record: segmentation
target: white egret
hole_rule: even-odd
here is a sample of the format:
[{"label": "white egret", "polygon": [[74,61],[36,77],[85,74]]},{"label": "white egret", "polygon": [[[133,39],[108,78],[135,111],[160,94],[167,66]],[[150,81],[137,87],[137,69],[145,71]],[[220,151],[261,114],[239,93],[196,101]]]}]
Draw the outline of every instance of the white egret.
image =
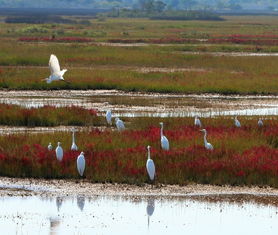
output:
[{"label": "white egret", "polygon": [[62,143],[58,142],[58,145],[55,151],[56,152],[56,156],[58,161],[62,161],[63,157],[63,150],[61,146],[61,144]]},{"label": "white egret", "polygon": [[200,127],[201,129],[202,125],[200,119],[199,120],[198,116],[196,116],[194,121],[194,125]]},{"label": "white egret", "polygon": [[78,148],[75,142],[75,131],[77,130],[73,129],[72,130],[72,143],[71,150],[73,151],[77,151],[78,149]]},{"label": "white egret", "polygon": [[49,143],[48,148],[48,149],[50,152],[53,148],[51,143]]},{"label": "white egret", "polygon": [[106,119],[108,124],[111,125],[112,125],[112,115],[111,110],[107,110],[106,115]]},{"label": "white egret", "polygon": [[261,127],[263,126],[263,122],[261,118],[259,118],[258,122],[258,126]]},{"label": "white egret", "polygon": [[77,169],[81,177],[82,175],[83,177],[83,175],[85,168],[85,159],[84,154],[85,153],[81,152],[77,159]]},{"label": "white egret", "polygon": [[59,62],[56,56],[52,54],[51,54],[49,62],[49,66],[51,74],[49,77],[44,79],[49,85],[52,81],[63,81],[68,82],[64,80],[63,76],[67,70],[68,69],[65,69],[61,70],[60,67]]},{"label": "white egret", "polygon": [[115,119],[116,126],[119,131],[121,131],[125,129],[125,127],[124,122],[117,117]]},{"label": "white egret", "polygon": [[154,180],[155,174],[155,166],[153,161],[150,157],[150,148],[152,147],[148,146],[147,145],[148,157],[146,164],[147,173],[148,173],[150,180]]},{"label": "white egret", "polygon": [[207,134],[207,133],[206,129],[203,129],[199,131],[204,132],[204,144],[206,149],[209,150],[213,150],[213,148],[212,144],[208,143],[206,138]]},{"label": "white egret", "polygon": [[160,122],[161,128],[161,146],[163,150],[169,150],[169,142],[167,138],[165,138],[167,137],[163,135],[163,122]]},{"label": "white egret", "polygon": [[237,127],[241,127],[241,124],[237,118],[236,116],[234,120],[235,122],[235,126]]}]

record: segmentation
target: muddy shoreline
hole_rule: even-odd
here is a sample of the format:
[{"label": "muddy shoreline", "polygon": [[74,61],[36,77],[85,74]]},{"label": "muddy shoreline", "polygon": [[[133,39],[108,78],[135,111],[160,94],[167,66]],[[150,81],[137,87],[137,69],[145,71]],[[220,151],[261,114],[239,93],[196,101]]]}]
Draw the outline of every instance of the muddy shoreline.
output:
[{"label": "muddy shoreline", "polygon": [[193,198],[200,197],[210,198],[211,197],[216,198],[216,197],[220,198],[224,196],[233,198],[238,197],[243,198],[256,196],[261,198],[266,197],[271,197],[274,202],[278,205],[278,189],[267,187],[259,187],[255,186],[251,187],[227,186],[216,186],[210,185],[190,184],[185,186],[156,184],[155,185],[145,184],[141,186],[124,184],[98,183],[92,183],[86,180],[80,179],[76,180],[52,179],[51,180],[27,178],[16,178],[0,177],[0,197],[9,196],[48,196],[46,197],[57,196],[65,197],[67,196],[72,197],[81,195],[85,197],[100,196],[115,196],[146,197],[150,196],[161,197],[189,197]]}]

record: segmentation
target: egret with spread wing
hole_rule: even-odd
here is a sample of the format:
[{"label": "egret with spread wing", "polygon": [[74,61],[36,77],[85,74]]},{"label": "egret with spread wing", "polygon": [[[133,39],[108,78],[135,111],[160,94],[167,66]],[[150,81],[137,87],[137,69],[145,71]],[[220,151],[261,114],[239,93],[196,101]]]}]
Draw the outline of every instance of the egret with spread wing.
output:
[{"label": "egret with spread wing", "polygon": [[65,69],[61,70],[60,67],[58,59],[55,55],[51,54],[49,62],[49,66],[51,74],[49,77],[44,79],[49,85],[52,81],[63,81],[68,82],[64,80],[63,76],[67,70],[68,69]]}]

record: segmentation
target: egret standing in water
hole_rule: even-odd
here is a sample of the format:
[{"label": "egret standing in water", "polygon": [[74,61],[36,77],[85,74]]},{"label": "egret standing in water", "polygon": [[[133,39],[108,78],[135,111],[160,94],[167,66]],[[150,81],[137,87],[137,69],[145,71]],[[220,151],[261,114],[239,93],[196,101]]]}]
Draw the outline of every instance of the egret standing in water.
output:
[{"label": "egret standing in water", "polygon": [[48,148],[48,149],[50,152],[53,148],[51,143],[49,143]]},{"label": "egret standing in water", "polygon": [[58,145],[55,151],[56,152],[56,156],[58,161],[62,161],[63,157],[63,150],[61,146],[61,144],[62,143],[58,142]]},{"label": "egret standing in water", "polygon": [[148,173],[150,180],[152,180],[153,182],[155,175],[155,166],[153,161],[150,157],[150,148],[152,147],[148,146],[147,145],[148,157],[146,164],[147,173]]},{"label": "egret standing in water", "polygon": [[206,129],[203,129],[199,131],[204,132],[204,145],[207,150],[213,150],[213,148],[212,144],[208,143],[206,138],[207,134],[207,133]]},{"label": "egret standing in water", "polygon": [[75,134],[76,130],[74,129],[72,129],[72,143],[71,150],[73,151],[77,151],[78,149],[78,148],[75,142]]},{"label": "egret standing in water", "polygon": [[168,152],[169,148],[169,142],[167,138],[165,138],[167,137],[163,135],[163,122],[160,122],[161,128],[161,146],[163,150],[167,150]]},{"label": "egret standing in water", "polygon": [[235,126],[239,128],[240,126],[241,128],[241,124],[237,118],[237,115],[234,120],[235,122]]},{"label": "egret standing in water", "polygon": [[85,159],[84,154],[85,153],[81,152],[77,159],[77,169],[81,177],[82,175],[83,177],[83,175],[85,168]]},{"label": "egret standing in water", "polygon": [[198,116],[196,116],[194,121],[194,125],[200,127],[201,129],[202,125],[200,119],[199,120]]},{"label": "egret standing in water", "polygon": [[63,77],[63,76],[67,70],[68,69],[65,69],[61,70],[60,67],[59,62],[56,56],[52,54],[51,54],[49,62],[49,66],[51,74],[49,77],[44,79],[49,85],[52,81],[62,81],[66,82]]},{"label": "egret standing in water", "polygon": [[258,122],[258,126],[261,127],[263,126],[263,123],[262,118],[259,118]]},{"label": "egret standing in water", "polygon": [[106,114],[105,118],[106,116],[106,120],[109,125],[112,125],[112,115],[111,110],[107,110]]},{"label": "egret standing in water", "polygon": [[116,126],[119,131],[121,131],[125,129],[125,127],[124,122],[117,117],[115,119]]}]

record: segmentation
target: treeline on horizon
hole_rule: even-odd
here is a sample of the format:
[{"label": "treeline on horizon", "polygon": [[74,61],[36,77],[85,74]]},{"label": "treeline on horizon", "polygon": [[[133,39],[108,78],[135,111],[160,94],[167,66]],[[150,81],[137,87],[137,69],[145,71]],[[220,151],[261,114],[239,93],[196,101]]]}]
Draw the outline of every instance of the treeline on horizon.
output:
[{"label": "treeline on horizon", "polygon": [[0,8],[11,7],[26,8],[30,7],[37,8],[90,8],[94,9],[96,8],[100,9],[123,8],[133,9],[148,10],[158,9],[163,10],[235,10],[246,9],[275,10],[275,8],[278,8],[278,0],[204,0],[137,0],[62,0],[58,1],[54,0],[0,0]]}]

